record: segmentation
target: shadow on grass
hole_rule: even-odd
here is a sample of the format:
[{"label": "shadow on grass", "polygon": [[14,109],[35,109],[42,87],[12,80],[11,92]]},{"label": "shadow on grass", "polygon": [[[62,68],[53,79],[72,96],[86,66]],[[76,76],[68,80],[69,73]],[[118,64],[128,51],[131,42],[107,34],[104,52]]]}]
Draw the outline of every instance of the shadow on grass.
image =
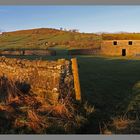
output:
[{"label": "shadow on grass", "polygon": [[125,111],[121,114],[112,118],[112,121],[105,126],[103,128],[102,126],[103,134],[107,134],[109,131],[112,134],[140,134],[140,81],[136,82],[138,83],[135,83],[132,89],[132,94],[131,94],[127,97],[125,99],[120,105],[121,106],[123,106],[124,110]]},{"label": "shadow on grass", "polygon": [[127,101],[128,107],[127,105],[127,110],[126,110],[128,115],[133,119],[135,119],[137,116],[139,119],[140,115],[140,81],[138,81],[134,86],[132,90],[133,91],[131,95],[128,97]]},{"label": "shadow on grass", "polygon": [[[95,106],[96,112],[92,119],[91,117],[90,124],[86,127],[88,128],[87,133],[98,133],[94,131],[95,127],[99,131],[99,124],[103,122],[107,123],[113,117],[120,114],[124,114],[127,110],[127,108],[132,99],[133,91],[133,87],[138,80],[139,82],[140,61],[136,60],[118,59],[108,59],[100,57],[78,57],[79,69],[81,88],[83,98],[89,102],[91,104]],[[85,132],[86,134],[86,131],[82,131]]]}]

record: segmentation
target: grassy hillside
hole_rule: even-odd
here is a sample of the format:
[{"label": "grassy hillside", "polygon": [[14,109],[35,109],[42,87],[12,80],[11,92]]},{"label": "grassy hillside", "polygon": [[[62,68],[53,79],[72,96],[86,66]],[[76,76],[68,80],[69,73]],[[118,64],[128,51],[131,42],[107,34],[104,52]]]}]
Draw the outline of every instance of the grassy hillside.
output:
[{"label": "grassy hillside", "polygon": [[111,39],[116,40],[140,40],[140,33],[120,33],[112,34],[114,33],[110,34],[102,34],[102,39],[107,40],[113,40]]},{"label": "grassy hillside", "polygon": [[100,40],[100,36],[95,34],[80,33],[74,32],[65,31],[53,29],[45,28],[42,28],[38,29],[25,30],[10,32],[6,32],[1,35],[0,36],[0,47],[1,49],[10,48],[40,48],[44,49],[48,47],[51,47],[57,45],[65,45],[65,47],[72,48],[83,48],[98,47],[99,45]]}]

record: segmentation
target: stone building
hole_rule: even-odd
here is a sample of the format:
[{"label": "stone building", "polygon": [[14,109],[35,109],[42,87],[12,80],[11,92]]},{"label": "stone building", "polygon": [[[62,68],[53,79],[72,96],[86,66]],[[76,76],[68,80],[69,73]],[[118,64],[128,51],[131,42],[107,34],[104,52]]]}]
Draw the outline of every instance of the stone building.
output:
[{"label": "stone building", "polygon": [[103,41],[102,41],[100,50],[100,54],[104,55],[119,56],[136,56],[140,55],[140,40],[105,40]]}]

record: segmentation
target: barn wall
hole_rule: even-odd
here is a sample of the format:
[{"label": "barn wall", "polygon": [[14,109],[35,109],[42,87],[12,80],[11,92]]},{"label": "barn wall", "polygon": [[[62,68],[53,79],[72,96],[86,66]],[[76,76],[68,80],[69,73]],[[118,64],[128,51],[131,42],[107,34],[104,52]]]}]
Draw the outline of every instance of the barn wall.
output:
[{"label": "barn wall", "polygon": [[[105,55],[120,56],[122,55],[122,49],[126,49],[126,56],[134,56],[138,54],[140,54],[140,40],[111,40],[107,41],[103,41],[101,45],[101,54]],[[132,45],[128,45],[128,41],[132,41],[133,44]],[[117,45],[115,45],[114,46],[113,41],[117,41]]]}]

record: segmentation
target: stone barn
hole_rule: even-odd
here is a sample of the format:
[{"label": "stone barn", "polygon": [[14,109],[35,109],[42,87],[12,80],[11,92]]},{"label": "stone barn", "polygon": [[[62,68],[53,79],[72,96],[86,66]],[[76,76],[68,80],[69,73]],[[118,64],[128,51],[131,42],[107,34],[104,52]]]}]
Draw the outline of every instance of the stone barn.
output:
[{"label": "stone barn", "polygon": [[140,57],[140,40],[106,40],[102,41],[100,50],[100,54],[104,55],[119,56],[137,56],[139,55]]}]

